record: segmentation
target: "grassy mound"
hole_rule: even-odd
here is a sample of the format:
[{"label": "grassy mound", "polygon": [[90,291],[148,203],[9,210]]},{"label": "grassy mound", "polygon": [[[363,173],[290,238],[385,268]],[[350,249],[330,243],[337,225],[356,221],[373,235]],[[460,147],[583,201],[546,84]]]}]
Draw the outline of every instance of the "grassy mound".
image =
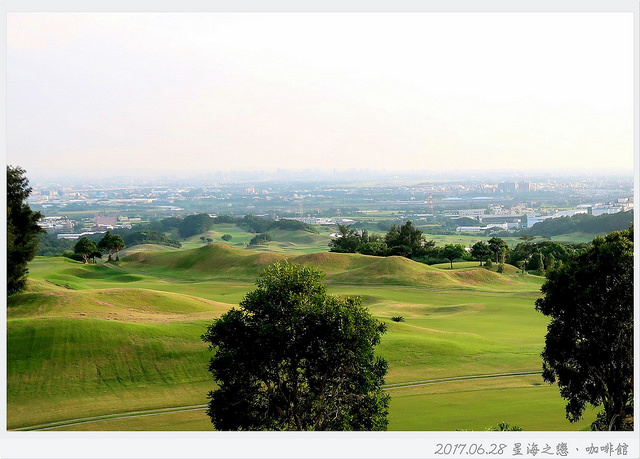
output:
[{"label": "grassy mound", "polygon": [[328,282],[342,284],[380,284],[416,286],[435,288],[486,288],[493,289],[508,288],[522,284],[522,288],[532,288],[531,281],[495,273],[473,264],[452,270],[430,266],[402,257],[377,257],[358,254],[347,254],[327,252],[319,252],[294,256],[271,252],[256,252],[235,248],[225,244],[211,244],[200,248],[168,253],[135,253],[124,259],[124,265],[157,273],[167,272],[187,274],[192,277],[248,279],[253,280],[268,264],[284,260],[307,266],[313,266],[326,273]]},{"label": "grassy mound", "polygon": [[202,276],[236,278],[255,277],[261,269],[278,260],[283,259],[283,255],[268,253],[256,253],[239,249],[220,243],[216,243],[193,249],[174,252],[159,253],[151,252],[145,253],[141,252],[133,254],[123,259],[124,264],[136,268],[149,269],[155,271],[171,271],[175,272],[186,271]]},{"label": "grassy mound", "polygon": [[42,318],[100,319],[130,322],[162,322],[201,319],[217,317],[229,309],[232,305],[180,294],[142,289],[109,289],[73,290],[56,287],[48,290],[26,292],[9,297],[7,307],[7,319]]}]

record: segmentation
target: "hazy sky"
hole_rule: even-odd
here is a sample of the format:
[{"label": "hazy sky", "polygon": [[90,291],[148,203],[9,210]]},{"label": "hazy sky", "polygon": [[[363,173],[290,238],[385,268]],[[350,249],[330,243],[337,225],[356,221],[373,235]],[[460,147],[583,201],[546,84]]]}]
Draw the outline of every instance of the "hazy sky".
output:
[{"label": "hazy sky", "polygon": [[8,162],[39,174],[64,169],[90,169],[102,175],[129,168],[211,171],[240,169],[363,168],[392,170],[517,169],[618,168],[633,172],[633,22],[632,13],[8,13],[7,79]]}]

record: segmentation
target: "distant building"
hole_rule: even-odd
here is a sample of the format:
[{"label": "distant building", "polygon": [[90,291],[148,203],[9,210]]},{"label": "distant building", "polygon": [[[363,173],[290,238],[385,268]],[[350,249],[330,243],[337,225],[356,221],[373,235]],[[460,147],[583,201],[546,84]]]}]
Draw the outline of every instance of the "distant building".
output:
[{"label": "distant building", "polygon": [[301,222],[306,224],[317,225],[333,225],[340,224],[349,225],[356,222],[355,220],[344,218],[334,218],[312,217],[291,217],[287,218],[283,217],[282,220],[293,220]]},{"label": "distant building", "polygon": [[100,228],[107,228],[111,227],[112,228],[116,226],[117,224],[117,217],[113,216],[113,217],[106,216],[104,217],[95,215],[95,227]]},{"label": "distant building", "polygon": [[61,233],[57,235],[57,239],[77,240],[78,239],[84,236],[86,236],[96,234],[103,234],[107,231],[88,231],[90,232],[74,233]]},{"label": "distant building", "polygon": [[541,222],[552,217],[548,216],[542,216],[528,215],[527,214],[526,219],[527,222],[525,227],[530,228],[537,223]]},{"label": "distant building", "polygon": [[480,226],[460,226],[456,228],[456,232],[483,232],[487,230],[494,229],[498,229],[509,230],[509,224],[505,223],[503,224],[493,224],[482,227]]},{"label": "distant building", "polygon": [[516,186],[517,186],[515,182],[502,182],[504,183],[500,184],[500,188],[503,193],[512,193],[516,191]]},{"label": "distant building", "polygon": [[463,209],[461,210],[457,210],[453,213],[459,217],[479,218],[482,218],[485,214],[485,209]]},{"label": "distant building", "polygon": [[520,183],[519,181],[517,188],[518,192],[530,192],[531,190],[531,183],[526,181],[521,181]]},{"label": "distant building", "polygon": [[513,215],[509,215],[503,214],[505,215],[497,215],[485,216],[482,220],[483,223],[490,224],[507,224],[505,223],[514,224],[518,224],[518,225],[522,224],[526,217],[521,214]]},{"label": "distant building", "polygon": [[592,216],[597,216],[605,214],[614,214],[622,211],[624,209],[620,206],[613,206],[608,204],[606,205],[595,205],[590,208],[590,212]]},{"label": "distant building", "polygon": [[48,217],[44,217],[40,220],[39,225],[44,229],[48,231],[53,231],[72,230],[74,226],[74,222],[70,220],[65,216],[52,216]]},{"label": "distant building", "polygon": [[583,208],[581,209],[568,210],[558,211],[553,215],[550,217],[552,218],[571,217],[575,215],[582,214],[587,214],[588,210]]}]

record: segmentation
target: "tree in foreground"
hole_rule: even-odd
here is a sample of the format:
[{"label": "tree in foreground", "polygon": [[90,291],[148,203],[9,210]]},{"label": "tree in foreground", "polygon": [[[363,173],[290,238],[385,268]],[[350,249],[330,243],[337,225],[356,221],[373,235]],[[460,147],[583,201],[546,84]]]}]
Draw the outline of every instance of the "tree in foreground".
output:
[{"label": "tree in foreground", "polygon": [[32,190],[22,168],[18,167],[7,166],[7,291],[9,295],[20,291],[24,288],[28,271],[27,263],[33,259],[37,251],[39,235],[45,231],[37,224],[42,216],[39,212],[33,212],[26,201]]},{"label": "tree in foreground", "polygon": [[210,360],[209,370],[220,387],[209,393],[208,413],[215,428],[222,430],[386,430],[389,396],[381,389],[387,369],[387,361],[374,355],[374,350],[387,326],[377,322],[361,304],[359,298],[341,298],[327,294],[326,288],[321,282],[322,274],[315,269],[287,263],[277,263],[266,268],[256,282],[257,288],[245,296],[238,309],[234,308],[210,325],[202,338],[216,354]]},{"label": "tree in foreground", "polygon": [[591,428],[599,430],[633,430],[633,226],[629,230],[612,233],[603,238],[597,237],[585,252],[570,260],[560,268],[550,271],[542,288],[544,296],[536,301],[536,309],[546,315],[551,317],[543,353],[543,378],[551,384],[557,381],[562,397],[567,400],[566,416],[572,423],[580,419],[587,403],[596,406],[602,405],[603,410]]}]

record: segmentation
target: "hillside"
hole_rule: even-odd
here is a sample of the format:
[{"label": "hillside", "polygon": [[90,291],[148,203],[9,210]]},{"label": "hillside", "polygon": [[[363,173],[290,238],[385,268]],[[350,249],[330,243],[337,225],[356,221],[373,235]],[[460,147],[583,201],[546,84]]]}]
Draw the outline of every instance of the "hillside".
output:
[{"label": "hillside", "polygon": [[155,273],[160,273],[170,271],[175,275],[212,279],[254,279],[262,269],[275,262],[287,260],[292,263],[316,267],[327,275],[326,279],[329,283],[342,284],[383,284],[417,286],[437,288],[487,288],[493,290],[506,286],[517,289],[520,284],[526,288],[531,288],[531,280],[509,275],[502,275],[476,267],[460,270],[449,271],[436,268],[401,257],[377,257],[359,254],[350,254],[326,252],[292,256],[278,253],[259,253],[231,247],[224,244],[212,244],[196,249],[166,253],[142,252],[132,254],[123,259],[123,266],[127,269]]},{"label": "hillside", "polygon": [[30,291],[9,297],[7,304],[7,316],[9,320],[21,318],[49,318],[102,319],[129,322],[158,322],[203,319],[208,319],[219,316],[228,310],[232,305],[175,293],[135,288],[72,290],[51,285],[48,290],[43,290],[40,282]]},{"label": "hillside", "polygon": [[534,236],[543,236],[547,237],[573,233],[602,234],[621,230],[628,229],[633,221],[633,210],[625,212],[621,212],[613,214],[605,214],[595,217],[588,214],[580,214],[569,217],[554,218],[550,218],[536,224],[526,231],[526,234]]},{"label": "hillside", "polygon": [[[502,275],[462,262],[453,270],[424,265],[402,257],[382,257],[321,252],[300,255],[258,252],[218,243],[189,249],[164,249],[133,252],[118,263],[84,264],[61,257],[37,257],[31,264],[27,291],[7,299],[7,422],[10,429],[78,418],[145,410],[206,404],[206,394],[215,386],[206,367],[211,353],[200,338],[212,320],[238,304],[253,287],[257,275],[271,262],[282,260],[316,267],[324,272],[330,294],[361,297],[365,307],[388,328],[376,352],[390,363],[386,381],[393,399],[390,412],[391,430],[483,429],[504,419],[530,429],[576,429],[565,420],[562,400],[554,387],[539,384],[540,352],[547,320],[533,309],[542,281],[538,276]],[[74,429],[149,430],[157,416],[122,418],[116,427],[107,421],[69,426]],[[525,371],[527,376],[504,379],[474,379],[479,375]],[[422,384],[426,379],[469,377],[465,382],[445,384]],[[167,415],[163,430],[179,429],[181,413]],[[193,428],[206,431],[212,426],[203,412],[190,412],[199,420]],[[529,404],[543,400],[538,412],[520,409],[509,411],[505,407]],[[468,414],[462,419],[446,407],[459,405],[463,399],[465,407],[457,410]],[[415,406],[439,406],[437,414],[423,408],[416,412]],[[405,322],[393,322],[393,316],[403,316]]]}]

